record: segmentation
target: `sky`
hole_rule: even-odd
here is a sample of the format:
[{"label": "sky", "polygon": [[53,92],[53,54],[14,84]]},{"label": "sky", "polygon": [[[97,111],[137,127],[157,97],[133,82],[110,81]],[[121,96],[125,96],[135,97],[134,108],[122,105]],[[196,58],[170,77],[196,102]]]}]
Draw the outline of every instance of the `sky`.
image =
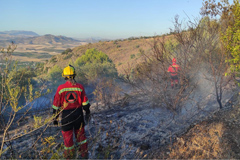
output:
[{"label": "sky", "polygon": [[114,39],[134,37],[159,35],[171,32],[169,28],[173,28],[173,23],[175,15],[179,15],[180,20],[185,21],[188,19],[200,18],[200,9],[202,6],[202,0],[0,0],[0,31],[20,30],[31,31],[35,32],[40,35],[50,34],[55,35],[61,35],[74,38],[83,38],[96,37],[110,39]]}]

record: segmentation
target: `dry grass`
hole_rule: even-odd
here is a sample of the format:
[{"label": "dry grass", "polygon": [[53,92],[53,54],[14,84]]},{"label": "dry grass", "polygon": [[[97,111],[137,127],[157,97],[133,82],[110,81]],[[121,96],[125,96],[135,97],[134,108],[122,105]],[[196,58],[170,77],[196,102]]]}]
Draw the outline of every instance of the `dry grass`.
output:
[{"label": "dry grass", "polygon": [[168,146],[167,149],[163,147],[160,152],[161,153],[155,154],[154,158],[175,159],[240,159],[240,138],[239,140],[240,134],[240,106],[232,108],[234,109],[230,111],[221,111],[215,114],[212,118],[201,123],[196,125],[192,128],[185,134],[176,140],[173,144]]},{"label": "dry grass", "polygon": [[109,108],[110,109],[112,105],[114,105],[115,102],[119,100],[120,96],[121,88],[115,84],[114,85],[114,81],[110,79],[102,78],[104,79],[99,80],[96,84],[96,88],[93,92],[93,93],[98,106],[98,104],[99,102],[103,104]]},{"label": "dry grass", "polygon": [[[77,46],[86,44],[86,42],[82,42],[78,44],[57,45],[47,44],[43,45],[25,44],[18,44],[16,49],[15,52],[28,53],[34,52],[35,53],[47,53],[51,55],[55,55],[62,54],[60,53],[68,48],[72,48],[77,47]],[[44,61],[50,59],[48,58],[35,58],[24,56],[13,56],[14,59],[20,61],[27,61],[31,62],[31,61],[35,62],[39,62]]]},{"label": "dry grass", "polygon": [[221,143],[221,139],[224,132],[224,128],[222,123],[215,123],[208,125],[204,124],[201,124],[194,127],[186,136],[186,138],[179,138],[176,143],[175,142],[170,151],[169,157],[170,159],[174,158],[179,159],[185,158],[198,159],[207,158],[205,159],[214,158],[218,158],[222,157],[223,152],[221,146],[220,148]]}]

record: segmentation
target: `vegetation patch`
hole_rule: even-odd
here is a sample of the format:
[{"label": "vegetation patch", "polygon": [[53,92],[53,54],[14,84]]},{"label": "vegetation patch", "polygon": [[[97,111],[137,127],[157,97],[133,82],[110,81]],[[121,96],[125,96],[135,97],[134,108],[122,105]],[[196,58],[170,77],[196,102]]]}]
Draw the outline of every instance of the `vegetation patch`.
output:
[{"label": "vegetation patch", "polygon": [[50,58],[53,56],[48,53],[44,53],[32,52],[24,52],[26,53],[20,52],[15,52],[11,55],[24,57],[33,58],[37,58],[41,59],[46,58]]},{"label": "vegetation patch", "polygon": [[48,52],[55,52],[60,53],[65,51],[61,49],[49,48],[44,48],[41,50]]}]

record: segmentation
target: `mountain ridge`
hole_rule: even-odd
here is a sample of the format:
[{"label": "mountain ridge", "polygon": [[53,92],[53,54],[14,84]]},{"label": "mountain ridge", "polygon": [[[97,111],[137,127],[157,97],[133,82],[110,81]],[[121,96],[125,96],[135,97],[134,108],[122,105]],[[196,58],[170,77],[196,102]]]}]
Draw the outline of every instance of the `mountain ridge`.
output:
[{"label": "mountain ridge", "polygon": [[47,44],[72,44],[82,42],[82,41],[74,39],[69,37],[63,36],[56,36],[54,35],[48,34],[41,36],[26,37],[14,36],[12,38],[8,37],[8,39],[3,40],[3,38],[1,38],[2,37],[4,37],[0,34],[0,45],[5,46],[12,42],[16,44],[34,44],[38,45]]},{"label": "mountain ridge", "polygon": [[38,33],[32,31],[18,30],[12,30],[10,31],[6,31],[0,32],[0,34],[16,35],[20,35],[31,36],[39,36],[39,34],[36,34]]}]

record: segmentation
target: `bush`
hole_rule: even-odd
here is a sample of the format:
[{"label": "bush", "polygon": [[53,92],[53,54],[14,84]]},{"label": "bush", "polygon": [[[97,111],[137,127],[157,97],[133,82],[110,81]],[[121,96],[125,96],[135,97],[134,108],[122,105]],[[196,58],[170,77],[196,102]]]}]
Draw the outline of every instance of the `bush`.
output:
[{"label": "bush", "polygon": [[[33,107],[31,102],[40,97],[42,93],[40,89],[38,89],[34,92],[33,84],[31,84],[31,78],[35,76],[35,72],[28,68],[20,68],[16,62],[14,65],[12,59],[11,61],[11,56],[15,49],[16,49],[16,45],[12,43],[6,50],[6,52],[3,48],[0,52],[1,52],[0,57],[5,65],[0,71],[1,78],[0,85],[0,122],[1,120],[0,127],[1,136],[0,153],[0,159],[19,159],[22,151],[18,150],[15,144],[19,143],[15,141],[21,138],[32,133],[38,129],[34,130],[31,126],[27,129],[19,128],[17,127],[21,127],[20,123],[23,122],[29,112]],[[41,89],[45,90],[45,87],[41,87]],[[25,152],[31,148],[27,148],[27,150],[24,150]],[[13,132],[14,128],[16,132]],[[49,90],[46,92],[49,93]],[[30,124],[27,125],[30,126]]]},{"label": "bush", "polygon": [[133,59],[135,58],[135,54],[131,54],[130,58],[131,56],[131,59]]},{"label": "bush", "polygon": [[38,62],[36,65],[36,69],[35,69],[37,77],[38,76],[40,75],[43,74],[44,70],[44,63]]},{"label": "bush", "polygon": [[30,79],[32,82],[32,78],[36,76],[35,72],[31,69],[27,68],[21,68],[17,70],[12,70],[9,75],[10,77],[11,75],[12,79],[11,83],[17,84],[21,87],[28,85],[28,80]]},{"label": "bush", "polygon": [[112,62],[106,54],[100,51],[98,51],[94,48],[92,49],[88,49],[85,53],[85,54],[80,57],[75,61],[75,65],[79,66],[88,65],[94,63],[101,63],[99,64],[108,63],[112,63]]},{"label": "bush", "polygon": [[113,80],[104,78],[102,79],[100,79],[96,86],[96,88],[93,93],[96,101],[98,102],[102,102],[103,104],[109,108],[118,100],[119,100],[121,89],[116,85],[115,85]]},{"label": "bush", "polygon": [[70,52],[72,52],[72,49],[68,48],[60,54],[63,54],[61,55],[68,54]]},{"label": "bush", "polygon": [[62,70],[58,65],[54,65],[50,70],[48,74],[48,78],[54,82],[59,81],[57,80],[63,79],[61,75],[62,75]]},{"label": "bush", "polygon": [[117,71],[114,64],[104,52],[98,51],[94,48],[92,49],[88,49],[85,53],[85,54],[78,58],[74,63],[77,69],[76,70],[78,76],[76,78],[83,81],[87,81],[90,82],[102,77],[110,77],[112,78],[117,76]]}]

